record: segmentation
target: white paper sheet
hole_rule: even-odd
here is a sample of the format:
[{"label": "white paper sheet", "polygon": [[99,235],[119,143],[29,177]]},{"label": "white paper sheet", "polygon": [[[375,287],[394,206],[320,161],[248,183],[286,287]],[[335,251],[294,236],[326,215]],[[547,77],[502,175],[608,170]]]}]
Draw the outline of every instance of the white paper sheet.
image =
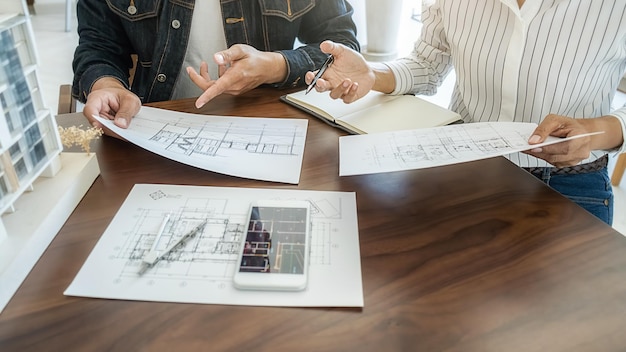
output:
[{"label": "white paper sheet", "polygon": [[[137,184],[132,190],[70,286],[65,290],[65,295],[112,299],[238,305],[277,306],[363,307],[363,295],[355,193],[314,191]],[[312,236],[310,275],[307,289],[297,292],[244,291],[233,288],[232,279],[235,271],[236,261],[247,213],[251,202],[265,199],[296,199],[311,202]],[[167,243],[188,220],[210,219],[204,229],[181,248],[160,261],[141,276],[137,275],[143,258],[151,248],[165,215],[171,212],[171,222],[179,225],[166,227],[158,243]]]},{"label": "white paper sheet", "polygon": [[378,173],[435,167],[495,157],[536,148],[602,132],[584,134],[566,138],[548,137],[544,143],[532,145],[528,144],[528,140],[538,125],[531,123],[500,122],[456,124],[447,126],[372,134],[340,137],[340,176]]},{"label": "white paper sheet", "polygon": [[102,124],[123,138],[145,149],[170,159],[202,169],[239,177],[269,181],[297,184],[299,180],[308,123],[307,119],[261,118],[238,117],[192,114],[172,111],[144,106],[132,120],[130,125],[126,130],[115,126],[112,121],[95,116]]}]

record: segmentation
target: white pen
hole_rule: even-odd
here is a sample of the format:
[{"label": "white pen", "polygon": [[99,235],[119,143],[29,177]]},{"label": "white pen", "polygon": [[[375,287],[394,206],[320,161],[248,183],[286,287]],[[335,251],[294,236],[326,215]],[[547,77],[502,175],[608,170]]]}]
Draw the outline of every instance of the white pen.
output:
[{"label": "white pen", "polygon": [[150,265],[149,263],[152,262],[152,263],[156,262],[156,258],[158,257],[158,252],[157,248],[165,228],[168,222],[171,215],[171,212],[166,214],[166,215],[161,223],[151,247],[150,251],[146,254],[142,260],[142,266],[139,273],[140,275],[144,273]]},{"label": "white pen", "polygon": [[176,241],[172,242],[163,252],[159,252],[155,250],[151,250],[148,254],[146,254],[142,260],[141,268],[138,273],[140,275],[144,274],[148,269],[152,267],[162,258],[169,253],[188,238],[193,236],[199,231],[204,228],[207,222],[206,218],[204,221],[185,234],[180,238]]},{"label": "white pen", "polygon": [[158,247],[158,243],[159,243],[166,226],[170,218],[171,214],[171,212],[169,212],[164,218],[160,226],[154,241],[151,247],[150,253],[151,252],[156,252]]}]

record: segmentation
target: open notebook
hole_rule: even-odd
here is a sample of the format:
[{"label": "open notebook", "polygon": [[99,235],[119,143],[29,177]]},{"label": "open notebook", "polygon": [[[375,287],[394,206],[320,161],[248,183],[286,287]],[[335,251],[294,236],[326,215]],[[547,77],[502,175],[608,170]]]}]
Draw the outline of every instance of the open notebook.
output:
[{"label": "open notebook", "polygon": [[346,104],[340,100],[334,100],[330,98],[328,93],[320,93],[313,91],[306,95],[304,90],[282,96],[281,100],[313,115],[332,125],[343,129],[352,134],[366,134],[399,130],[406,130],[447,125],[461,121],[461,117],[456,113],[413,95],[389,95],[372,91],[362,98],[350,104]]}]

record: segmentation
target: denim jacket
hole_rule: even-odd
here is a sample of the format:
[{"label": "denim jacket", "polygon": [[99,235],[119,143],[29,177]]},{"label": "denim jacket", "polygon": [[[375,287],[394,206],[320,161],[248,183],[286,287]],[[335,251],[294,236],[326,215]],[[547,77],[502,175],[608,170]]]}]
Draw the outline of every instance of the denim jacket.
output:
[{"label": "denim jacket", "polygon": [[[139,97],[143,103],[167,100],[171,98],[176,80],[181,70],[187,47],[195,0],[79,0],[77,4],[79,43],[75,51],[73,63],[74,75],[72,95],[80,101],[85,101],[95,81],[103,77],[115,77]],[[259,50],[280,52],[287,61],[288,75],[284,82],[274,85],[279,88],[291,87],[304,85],[304,76],[307,71],[314,71],[322,64],[326,56],[319,48],[319,42],[329,39],[359,51],[359,45],[356,38],[356,27],[352,19],[353,8],[345,0],[220,0],[227,46],[239,43],[249,44]],[[136,54],[138,58],[132,86],[129,85],[129,71],[132,66],[131,54]],[[295,38],[307,45],[294,49]]]}]

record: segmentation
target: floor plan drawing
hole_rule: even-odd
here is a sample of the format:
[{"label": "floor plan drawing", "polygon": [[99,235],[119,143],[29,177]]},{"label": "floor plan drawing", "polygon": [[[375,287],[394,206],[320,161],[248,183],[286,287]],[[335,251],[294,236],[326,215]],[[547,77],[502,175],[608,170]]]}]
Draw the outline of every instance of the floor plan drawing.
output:
[{"label": "floor plan drawing", "polygon": [[304,119],[264,118],[253,118],[191,114],[148,107],[142,107],[141,111],[132,119],[130,126],[126,129],[119,128],[110,121],[97,117],[105,126],[134,144],[160,155],[183,163],[204,169],[234,176],[271,181],[291,183],[298,183],[300,174],[308,121]]},{"label": "floor plan drawing", "polygon": [[509,154],[585,136],[590,134],[579,135],[567,138],[549,137],[544,143],[530,146],[527,141],[538,125],[531,123],[497,122],[457,124],[438,127],[373,134],[340,137],[340,175],[354,175],[426,168],[471,161]]},{"label": "floor plan drawing", "polygon": [[526,136],[518,130],[495,130],[492,125],[472,124],[460,128],[456,125],[446,129],[422,130],[415,130],[410,134],[390,139],[389,144],[394,152],[393,157],[406,164],[427,161],[435,163],[444,160],[462,160],[469,156],[484,154],[489,155],[498,154],[503,151],[507,153],[514,148],[527,146],[527,140],[530,135]]},{"label": "floor plan drawing", "polygon": [[172,152],[189,156],[196,155],[217,157],[225,149],[233,149],[251,153],[284,155],[298,155],[297,141],[300,131],[295,125],[284,128],[270,128],[266,125],[254,126],[238,126],[235,122],[213,123],[205,122],[201,125],[192,125],[184,118],[178,120],[165,123],[149,140],[162,144],[165,149]]},{"label": "floor plan drawing", "polygon": [[[355,193],[258,189],[236,189],[213,187],[159,185],[136,185],[116,215],[65,294],[76,296],[155,301],[257,305],[300,306],[363,306]],[[241,242],[246,230],[245,221],[250,202],[260,199],[296,199],[308,201],[311,207],[312,236],[308,288],[301,292],[248,292],[235,289],[232,284]],[[198,233],[181,243],[152,267],[139,274],[143,259],[150,250],[162,251],[177,240],[185,233],[206,219],[206,224]]]}]

